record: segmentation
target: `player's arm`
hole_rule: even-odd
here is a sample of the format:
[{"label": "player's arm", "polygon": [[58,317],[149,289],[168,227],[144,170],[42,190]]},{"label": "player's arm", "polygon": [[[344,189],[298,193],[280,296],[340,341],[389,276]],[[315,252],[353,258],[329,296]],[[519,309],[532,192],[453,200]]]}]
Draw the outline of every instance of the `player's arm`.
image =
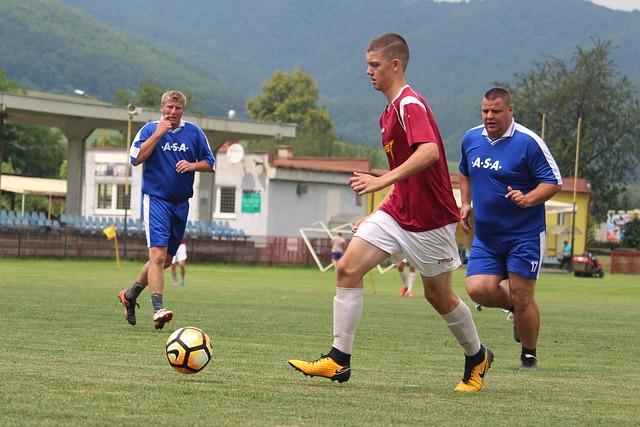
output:
[{"label": "player's arm", "polygon": [[213,167],[206,160],[202,160],[195,162],[191,163],[185,160],[181,160],[176,163],[176,170],[178,173],[195,172],[213,172]]},{"label": "player's arm", "polygon": [[194,162],[189,162],[183,159],[176,163],[176,170],[178,173],[195,172],[205,172],[209,173],[214,172],[215,160],[212,153],[206,136],[202,130],[198,129],[199,135],[197,145],[197,157],[198,161]]},{"label": "player's arm", "polygon": [[460,215],[461,219],[460,224],[463,230],[467,234],[469,234],[471,230],[471,227],[469,223],[469,218],[472,210],[471,201],[471,188],[470,181],[469,177],[465,175],[462,172],[458,172],[458,178],[461,195],[461,202]]},{"label": "player's arm", "polygon": [[155,147],[162,137],[164,135],[172,128],[170,121],[164,117],[159,121],[153,134],[144,141],[141,144],[133,165],[135,166],[139,165],[148,159],[154,151]]},{"label": "player's arm", "polygon": [[[560,172],[554,159],[548,151],[544,142],[536,144],[530,144],[527,155],[529,166],[536,180],[539,184],[532,190],[525,194],[520,190],[515,190],[510,186],[507,187],[507,192],[504,196],[521,208],[526,208],[538,205],[547,201],[561,189],[562,180]],[[546,156],[544,150],[546,151]]]},{"label": "player's arm", "polygon": [[374,192],[400,181],[421,171],[429,167],[438,161],[439,157],[438,145],[435,143],[419,143],[411,156],[402,164],[383,175],[378,177],[369,174],[354,172],[354,176],[349,179],[349,183],[353,190],[360,195],[364,195],[368,193]]},{"label": "player's arm", "polygon": [[508,192],[506,193],[505,198],[509,199],[519,207],[522,208],[527,208],[541,204],[545,202],[555,195],[561,189],[561,185],[550,183],[541,183],[531,191],[525,194],[520,190],[515,190],[510,186],[507,187]]}]

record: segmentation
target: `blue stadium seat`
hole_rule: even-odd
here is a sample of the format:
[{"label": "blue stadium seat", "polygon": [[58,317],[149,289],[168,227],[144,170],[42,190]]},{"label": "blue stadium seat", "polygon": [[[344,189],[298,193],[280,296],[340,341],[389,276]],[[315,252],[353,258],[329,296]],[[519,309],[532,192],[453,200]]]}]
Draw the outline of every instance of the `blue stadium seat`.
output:
[{"label": "blue stadium seat", "polygon": [[0,219],[5,218],[3,219],[7,219],[8,217],[8,212],[4,210],[0,210]]},{"label": "blue stadium seat", "polygon": [[47,219],[46,215],[43,211],[39,211],[38,214],[38,219],[45,220]]}]

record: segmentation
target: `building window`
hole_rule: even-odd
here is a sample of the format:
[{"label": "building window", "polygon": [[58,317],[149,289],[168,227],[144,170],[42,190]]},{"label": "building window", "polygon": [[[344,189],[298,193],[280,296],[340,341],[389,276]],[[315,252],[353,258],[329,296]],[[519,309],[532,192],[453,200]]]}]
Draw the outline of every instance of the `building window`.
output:
[{"label": "building window", "polygon": [[97,209],[111,209],[112,201],[112,184],[97,184]]},{"label": "building window", "polygon": [[117,194],[116,209],[122,210],[126,209],[130,209],[130,201],[131,189],[129,184],[128,191],[125,192],[126,186],[123,184],[117,184]]},{"label": "building window", "polygon": [[123,211],[126,209],[130,209],[131,189],[129,186],[128,195],[125,196],[125,184],[107,183],[98,183],[96,186],[97,201],[96,206],[96,210],[106,210],[116,213],[113,211]]},{"label": "building window", "polygon": [[235,213],[235,209],[236,187],[220,187],[220,192],[219,196],[220,204],[219,203],[220,208],[219,212],[222,213],[232,214]]}]

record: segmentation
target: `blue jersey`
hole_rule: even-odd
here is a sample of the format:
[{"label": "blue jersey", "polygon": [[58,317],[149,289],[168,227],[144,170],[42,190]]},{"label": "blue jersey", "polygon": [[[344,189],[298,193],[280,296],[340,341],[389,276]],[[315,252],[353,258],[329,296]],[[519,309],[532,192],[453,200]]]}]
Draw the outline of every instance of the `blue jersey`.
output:
[{"label": "blue jersey", "polygon": [[505,197],[509,186],[526,194],[534,189],[541,183],[562,184],[559,168],[543,140],[530,130],[513,121],[510,127],[501,138],[491,141],[482,125],[468,130],[462,140],[462,155],[459,167],[461,173],[470,178],[474,218],[474,234],[485,241],[499,241],[519,236],[537,236],[546,229],[544,203],[528,208],[521,208]]},{"label": "blue jersey", "polygon": [[[142,189],[142,193],[158,197],[168,201],[179,202],[190,199],[193,194],[194,172],[178,173],[175,165],[181,160],[185,160],[191,163],[204,160],[215,170],[215,160],[204,132],[193,123],[181,121],[180,126],[166,133],[157,143],[150,157],[144,161],[144,167]],[[134,166],[142,143],[148,139],[156,130],[158,121],[148,123],[140,129],[133,141],[130,152],[130,161]]]}]

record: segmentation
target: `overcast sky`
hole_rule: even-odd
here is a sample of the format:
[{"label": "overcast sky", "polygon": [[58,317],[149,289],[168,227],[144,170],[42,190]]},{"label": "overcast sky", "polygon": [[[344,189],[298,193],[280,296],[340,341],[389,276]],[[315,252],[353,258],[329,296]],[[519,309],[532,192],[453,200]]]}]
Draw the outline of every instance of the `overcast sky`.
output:
[{"label": "overcast sky", "polygon": [[[636,10],[640,10],[640,0],[587,0],[593,3],[608,7],[612,9],[628,11]],[[452,2],[467,1],[465,0],[434,0],[437,1],[454,1]]]},{"label": "overcast sky", "polygon": [[640,10],[640,0],[590,0],[594,3],[614,9],[629,11],[634,10]]}]

